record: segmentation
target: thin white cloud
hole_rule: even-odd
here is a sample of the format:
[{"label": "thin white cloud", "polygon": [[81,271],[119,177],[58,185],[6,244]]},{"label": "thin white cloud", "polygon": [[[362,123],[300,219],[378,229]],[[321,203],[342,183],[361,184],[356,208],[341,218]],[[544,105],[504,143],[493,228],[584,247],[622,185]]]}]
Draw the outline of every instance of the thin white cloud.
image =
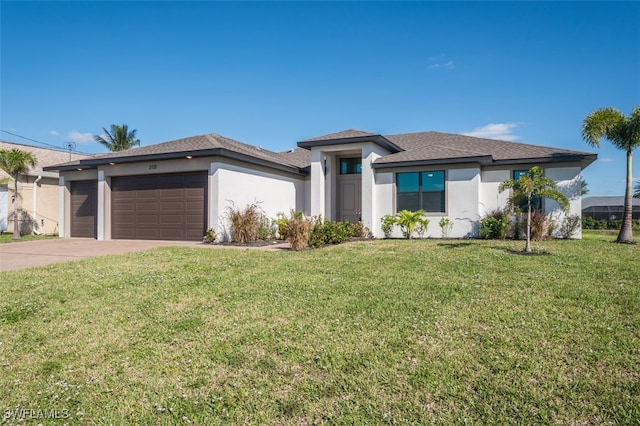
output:
[{"label": "thin white cloud", "polygon": [[72,131],[68,133],[67,138],[71,141],[81,144],[86,144],[90,143],[94,141],[93,136],[91,133],[82,133],[76,130],[72,130]]},{"label": "thin white cloud", "polygon": [[491,123],[484,126],[475,128],[469,132],[463,133],[463,135],[485,138],[512,141],[519,139],[519,136],[513,134],[513,130],[518,126],[518,123]]},{"label": "thin white cloud", "polygon": [[602,157],[604,158],[599,158],[598,161],[604,163],[610,163],[615,162],[615,159],[610,157]]},{"label": "thin white cloud", "polygon": [[426,68],[432,70],[443,69],[453,69],[455,66],[453,61],[447,55],[443,54],[438,54],[440,55],[429,57],[429,64]]},{"label": "thin white cloud", "polygon": [[51,130],[49,133],[50,135],[58,137],[60,136],[59,132],[55,130]]}]

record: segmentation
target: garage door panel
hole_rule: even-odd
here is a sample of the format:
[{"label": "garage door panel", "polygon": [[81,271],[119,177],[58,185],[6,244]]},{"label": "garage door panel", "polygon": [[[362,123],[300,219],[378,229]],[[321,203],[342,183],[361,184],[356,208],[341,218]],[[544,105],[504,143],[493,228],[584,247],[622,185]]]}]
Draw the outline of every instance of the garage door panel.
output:
[{"label": "garage door panel", "polygon": [[97,220],[96,216],[97,210],[97,181],[72,181],[70,184],[70,205],[71,209],[70,220],[71,224],[70,229],[70,236],[75,237],[96,238],[97,232]]},{"label": "garage door panel", "polygon": [[[197,173],[116,177],[112,177],[112,239],[157,239],[180,240],[201,240],[205,230],[207,172]],[[121,222],[119,216],[129,216],[129,221]]]},{"label": "garage door panel", "polygon": [[159,190],[161,198],[170,198],[172,197],[181,199],[185,197],[185,189],[183,188],[176,188],[172,189],[161,189]]}]

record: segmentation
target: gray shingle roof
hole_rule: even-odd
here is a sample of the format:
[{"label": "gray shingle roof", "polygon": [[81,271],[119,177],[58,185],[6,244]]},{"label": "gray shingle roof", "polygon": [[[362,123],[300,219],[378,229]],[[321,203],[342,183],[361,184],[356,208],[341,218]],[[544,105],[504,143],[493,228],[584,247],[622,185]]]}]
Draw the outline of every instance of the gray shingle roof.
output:
[{"label": "gray shingle roof", "polygon": [[[73,152],[70,154],[69,152],[62,149],[56,149],[39,147],[11,142],[0,141],[0,149],[5,149],[9,150],[14,149],[18,149],[30,152],[36,157],[37,161],[36,166],[30,169],[27,174],[33,175],[43,171],[43,167],[46,167],[58,164],[64,162],[75,161],[91,157],[90,154],[77,153]],[[0,169],[0,176],[6,176],[5,172]]]},{"label": "gray shingle roof", "polygon": [[404,151],[379,158],[375,164],[384,164],[427,161],[484,158],[494,164],[527,160],[544,161],[578,161],[583,157],[591,157],[595,160],[595,155],[590,153],[536,145],[490,139],[431,131],[427,132],[392,135],[384,136],[389,140],[404,150]]},{"label": "gray shingle roof", "polygon": [[135,148],[128,150],[97,155],[87,160],[57,165],[61,168],[77,166],[89,167],[107,164],[111,162],[117,163],[182,158],[188,155],[193,157],[218,155],[236,158],[252,162],[257,162],[269,166],[273,166],[294,172],[298,172],[300,160],[299,156],[285,155],[247,144],[216,134],[206,134],[184,138],[162,143]]},{"label": "gray shingle roof", "polygon": [[374,133],[353,129],[350,129],[342,131],[308,139],[300,142],[308,142],[328,140],[343,139],[357,138],[361,137],[376,136],[381,136],[381,135]]},{"label": "gray shingle roof", "polygon": [[278,156],[288,163],[296,166],[300,168],[304,168],[310,166],[311,158],[311,154],[309,150],[300,148],[296,148],[291,150],[279,153],[278,152]]}]

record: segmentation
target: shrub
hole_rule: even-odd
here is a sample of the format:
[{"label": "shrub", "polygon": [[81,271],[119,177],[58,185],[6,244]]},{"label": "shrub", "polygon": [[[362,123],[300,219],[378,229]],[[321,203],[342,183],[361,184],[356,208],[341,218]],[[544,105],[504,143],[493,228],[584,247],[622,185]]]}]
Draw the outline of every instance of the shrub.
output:
[{"label": "shrub", "polygon": [[279,212],[274,220],[274,224],[276,225],[277,229],[277,238],[281,240],[288,240],[288,232],[289,220],[283,212]]},{"label": "shrub", "polygon": [[497,209],[487,213],[485,217],[480,220],[479,231],[479,237],[483,239],[505,239],[506,237],[509,226],[509,219],[507,214],[501,210]]},{"label": "shrub", "polygon": [[441,229],[441,237],[444,238],[449,238],[450,235],[454,225],[453,221],[447,217],[442,217],[439,222],[439,225]]},{"label": "shrub", "polygon": [[261,214],[259,221],[258,229],[257,233],[257,237],[259,240],[266,241],[274,239],[277,231],[275,227],[274,227],[270,218],[264,214]]},{"label": "shrub", "polygon": [[394,225],[396,224],[396,219],[395,215],[393,215],[387,214],[381,218],[381,228],[384,234],[385,238],[391,238],[392,233]]},{"label": "shrub", "polygon": [[298,218],[295,216],[288,220],[287,233],[287,237],[293,250],[301,250],[306,248],[309,246],[309,242],[312,223],[309,219],[303,218]]},{"label": "shrub", "polygon": [[428,230],[428,226],[430,221],[425,217],[421,217],[418,221],[416,227],[416,231],[418,235],[419,238],[424,238],[424,236]]},{"label": "shrub", "polygon": [[327,244],[339,244],[349,240],[350,238],[354,237],[355,232],[355,228],[353,224],[349,222],[339,222],[335,221],[325,220],[318,216],[313,224],[310,234],[309,243],[310,247],[318,247]]},{"label": "shrub", "polygon": [[234,203],[231,201],[231,205],[227,207],[227,214],[230,224],[230,234],[231,240],[241,244],[251,242],[257,241],[261,218],[263,214],[258,202],[246,206],[244,209],[236,208]]},{"label": "shrub", "polygon": [[[549,226],[546,215],[542,212],[538,210],[533,210],[531,217],[531,232],[530,236],[531,240],[535,241],[539,241],[547,238],[548,234],[548,228]],[[525,224],[526,227],[526,221]]]},{"label": "shrub", "polygon": [[353,225],[353,228],[354,232],[353,237],[358,238],[370,238],[372,237],[370,229],[366,227],[362,221],[359,221]]},{"label": "shrub", "polygon": [[410,239],[413,237],[413,233],[419,228],[423,236],[426,231],[429,222],[428,219],[424,218],[424,211],[422,210],[413,211],[405,210],[400,210],[395,217],[395,222],[400,228],[404,238]]},{"label": "shrub", "polygon": [[582,225],[583,229],[595,229],[595,219],[591,217],[584,217],[582,221]]},{"label": "shrub", "polygon": [[217,238],[217,234],[213,228],[208,228],[203,238],[203,243],[210,244],[214,243],[215,242]]},{"label": "shrub", "polygon": [[559,231],[561,238],[568,239],[572,237],[579,228],[581,221],[580,215],[567,215],[563,220],[560,226]]},{"label": "shrub", "polygon": [[622,220],[609,220],[606,225],[606,229],[617,229],[617,230],[621,229],[622,224]]}]

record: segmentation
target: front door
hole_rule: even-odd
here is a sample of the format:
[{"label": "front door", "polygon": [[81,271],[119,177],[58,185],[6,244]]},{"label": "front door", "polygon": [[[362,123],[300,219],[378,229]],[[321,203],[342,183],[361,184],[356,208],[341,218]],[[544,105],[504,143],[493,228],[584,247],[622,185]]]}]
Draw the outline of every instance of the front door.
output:
[{"label": "front door", "polygon": [[351,158],[340,158],[340,172],[338,176],[337,205],[337,213],[339,221],[346,221],[355,223],[361,220],[361,207],[362,203],[361,198],[362,179],[361,178],[361,158],[357,157]]}]

